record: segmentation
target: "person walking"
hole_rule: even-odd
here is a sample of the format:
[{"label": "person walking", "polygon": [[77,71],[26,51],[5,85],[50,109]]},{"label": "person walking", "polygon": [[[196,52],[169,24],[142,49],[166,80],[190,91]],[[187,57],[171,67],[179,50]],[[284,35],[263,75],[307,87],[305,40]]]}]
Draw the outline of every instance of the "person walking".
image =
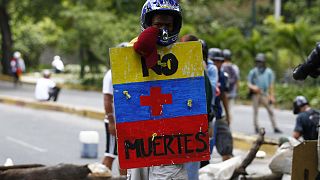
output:
[{"label": "person walking", "polygon": [[262,104],[266,109],[269,115],[269,116],[274,133],[282,133],[282,132],[277,126],[275,119],[274,112],[272,106],[275,102],[274,89],[274,74],[272,70],[270,68],[266,67],[266,61],[265,54],[261,53],[258,53],[255,58],[255,67],[252,69],[250,71],[247,78],[247,84],[249,89],[252,93],[253,111],[253,120],[255,133],[259,133],[258,112],[260,104]]},{"label": "person walking", "polygon": [[228,88],[227,96],[229,100],[229,105],[232,104],[234,104],[235,99],[236,99],[239,86],[240,75],[240,71],[238,66],[236,64],[232,63],[232,54],[231,50],[227,49],[225,49],[222,51],[224,58],[224,62],[222,66],[222,70],[228,74],[229,90]]},{"label": "person walking", "polygon": [[20,81],[23,71],[24,73],[26,69],[24,60],[23,59],[20,52],[19,51],[15,51],[17,52],[14,52],[13,57],[10,62],[11,72],[13,74],[14,80],[14,84],[15,88],[18,84],[21,84],[21,79]]}]

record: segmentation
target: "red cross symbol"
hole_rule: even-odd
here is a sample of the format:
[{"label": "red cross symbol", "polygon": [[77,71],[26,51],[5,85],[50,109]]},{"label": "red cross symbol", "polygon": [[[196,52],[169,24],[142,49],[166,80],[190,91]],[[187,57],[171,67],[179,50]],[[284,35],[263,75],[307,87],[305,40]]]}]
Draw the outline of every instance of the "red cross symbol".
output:
[{"label": "red cross symbol", "polygon": [[163,104],[172,104],[172,94],[161,94],[161,87],[151,87],[150,92],[150,96],[140,96],[140,105],[143,106],[151,106],[151,113],[153,116],[157,116],[161,115],[162,111],[162,108]]}]

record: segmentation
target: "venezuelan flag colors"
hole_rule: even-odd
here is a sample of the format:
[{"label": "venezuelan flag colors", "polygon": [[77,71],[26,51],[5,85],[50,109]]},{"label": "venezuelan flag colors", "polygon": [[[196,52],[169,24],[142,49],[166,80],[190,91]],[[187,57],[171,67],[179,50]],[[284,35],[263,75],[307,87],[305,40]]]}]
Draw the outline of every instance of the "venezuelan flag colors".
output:
[{"label": "venezuelan flag colors", "polygon": [[115,109],[119,159],[121,168],[131,168],[161,165],[176,164],[194,161],[208,160],[210,156],[208,140],[208,125],[206,108],[206,104],[201,44],[198,42],[189,42],[185,43],[176,43],[171,48],[163,47],[158,49],[159,59],[157,65],[150,69],[146,68],[144,59],[137,55],[131,47],[123,48],[110,48],[110,55],[114,92],[114,103]]}]

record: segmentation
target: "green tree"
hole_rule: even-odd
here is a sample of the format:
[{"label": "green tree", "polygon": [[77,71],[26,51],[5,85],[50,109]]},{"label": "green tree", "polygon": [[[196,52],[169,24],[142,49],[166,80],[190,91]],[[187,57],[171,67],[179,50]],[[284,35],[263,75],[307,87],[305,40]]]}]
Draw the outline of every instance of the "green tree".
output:
[{"label": "green tree", "polygon": [[[0,0],[0,22],[1,26],[2,48],[2,54],[3,52],[2,61],[3,73],[8,75],[9,69],[9,62],[13,49],[21,51],[24,55],[24,58],[28,60],[27,63],[29,63],[31,59],[36,62],[39,56],[41,48],[39,46],[43,45],[43,37],[38,37],[41,35],[45,35],[52,32],[38,32],[42,28],[34,26],[43,26],[43,23],[37,23],[43,20],[44,17],[52,17],[56,16],[60,6],[61,1],[51,0],[46,1],[38,0]],[[36,64],[31,61],[30,65]]]},{"label": "green tree", "polygon": [[115,12],[110,11],[112,3],[106,3],[104,8],[98,4],[95,5],[76,2],[75,4],[64,4],[66,10],[61,13],[61,17],[68,23],[64,23],[64,28],[65,32],[59,41],[60,49],[64,49],[70,52],[79,52],[80,64],[81,65],[80,78],[85,77],[85,66],[89,65],[91,72],[98,72],[98,64],[106,64],[108,55],[108,49],[123,41],[129,41],[136,36],[139,29],[138,20],[129,14],[123,14],[119,17]]},{"label": "green tree", "polygon": [[10,72],[10,62],[13,42],[12,40],[12,36],[11,29],[9,23],[10,17],[7,10],[9,0],[1,0],[0,3],[0,21],[1,37],[2,41],[1,46],[2,57],[1,58],[2,69],[2,73],[7,74],[11,73]]}]

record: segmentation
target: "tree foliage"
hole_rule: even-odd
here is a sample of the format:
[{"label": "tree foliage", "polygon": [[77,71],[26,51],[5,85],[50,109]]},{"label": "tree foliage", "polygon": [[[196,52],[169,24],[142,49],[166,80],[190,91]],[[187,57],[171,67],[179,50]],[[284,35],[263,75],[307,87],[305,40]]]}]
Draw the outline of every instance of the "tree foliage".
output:
[{"label": "tree foliage", "polygon": [[[318,8],[320,4],[320,0],[307,0],[303,1],[297,0],[282,0],[282,20],[275,20],[273,16],[274,5],[272,0],[256,0],[256,13],[253,13],[252,0],[240,0],[228,1],[218,0],[214,1],[200,0],[181,0],[183,11],[183,26],[180,35],[191,33],[206,41],[210,47],[228,48],[232,50],[235,63],[239,65],[242,72],[242,78],[245,78],[247,72],[253,65],[253,58],[258,51],[266,53],[269,65],[276,70],[278,80],[282,77],[284,72],[304,60],[320,37],[320,27],[317,23],[319,17]],[[94,0],[88,1],[80,0],[9,0],[6,7],[11,19],[10,24],[13,32],[14,50],[21,50],[29,66],[37,66],[39,57],[45,47],[51,47],[65,53],[78,54],[81,67],[81,77],[85,76],[84,66],[89,65],[91,72],[99,72],[97,67],[101,64],[108,64],[108,49],[124,41],[129,41],[138,35],[140,31],[139,19],[140,11],[144,1],[138,0]]]}]

